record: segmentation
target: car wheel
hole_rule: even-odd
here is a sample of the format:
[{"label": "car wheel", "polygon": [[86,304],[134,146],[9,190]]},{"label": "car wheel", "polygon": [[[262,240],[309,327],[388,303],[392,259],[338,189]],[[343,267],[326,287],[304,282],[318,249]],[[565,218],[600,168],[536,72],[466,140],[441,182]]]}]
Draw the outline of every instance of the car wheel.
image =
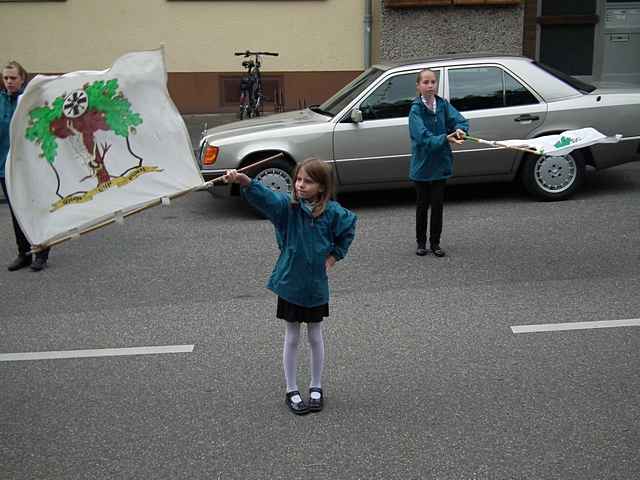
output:
[{"label": "car wheel", "polygon": [[538,198],[545,200],[562,200],[568,198],[579,189],[585,176],[585,164],[582,156],[579,152],[575,151],[563,156],[540,156],[528,155],[525,159],[522,172],[522,182],[527,191]]},{"label": "car wheel", "polygon": [[290,194],[293,189],[293,182],[291,174],[292,168],[290,164],[283,160],[276,160],[271,162],[270,162],[258,170],[254,178],[256,179],[273,191]]}]

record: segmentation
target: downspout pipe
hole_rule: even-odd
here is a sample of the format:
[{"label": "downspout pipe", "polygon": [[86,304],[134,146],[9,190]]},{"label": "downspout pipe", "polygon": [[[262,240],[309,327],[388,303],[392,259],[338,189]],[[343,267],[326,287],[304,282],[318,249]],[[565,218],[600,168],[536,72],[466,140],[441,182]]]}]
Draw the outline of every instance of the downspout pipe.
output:
[{"label": "downspout pipe", "polygon": [[369,68],[371,65],[372,33],[372,0],[364,0],[365,5],[364,24],[364,65],[365,69]]}]

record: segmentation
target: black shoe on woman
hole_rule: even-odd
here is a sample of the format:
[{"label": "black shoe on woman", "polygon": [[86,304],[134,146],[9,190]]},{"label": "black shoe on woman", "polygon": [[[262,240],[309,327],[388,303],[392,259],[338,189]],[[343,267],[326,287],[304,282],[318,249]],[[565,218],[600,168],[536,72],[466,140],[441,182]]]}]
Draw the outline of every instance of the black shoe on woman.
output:
[{"label": "black shoe on woman", "polygon": [[20,254],[12,263],[8,265],[8,271],[15,271],[31,265],[32,261],[32,255],[24,255]]},{"label": "black shoe on woman", "polygon": [[[309,390],[310,395],[309,402],[309,410],[312,412],[320,412],[323,408],[323,392],[321,388],[317,387],[311,387]],[[312,398],[310,394],[314,392],[320,393],[320,398],[316,399]]]},{"label": "black shoe on woman", "polygon": [[[291,391],[286,394],[285,402],[289,409],[295,414],[299,415],[303,415],[309,413],[309,408],[302,399],[299,391]],[[300,397],[301,401],[297,402],[292,401],[292,397],[296,396],[296,395]]]}]

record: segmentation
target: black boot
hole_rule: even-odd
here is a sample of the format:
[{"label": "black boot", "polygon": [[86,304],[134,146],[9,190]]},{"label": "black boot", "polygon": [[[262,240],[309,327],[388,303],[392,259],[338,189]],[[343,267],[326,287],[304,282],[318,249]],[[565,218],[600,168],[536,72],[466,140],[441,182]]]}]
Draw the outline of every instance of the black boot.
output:
[{"label": "black boot", "polygon": [[27,255],[19,254],[17,258],[8,266],[8,271],[15,271],[31,265],[32,261],[32,255]]},{"label": "black boot", "polygon": [[35,261],[31,264],[30,269],[33,271],[39,271],[43,270],[46,266],[47,260],[47,258],[40,256],[36,256]]}]

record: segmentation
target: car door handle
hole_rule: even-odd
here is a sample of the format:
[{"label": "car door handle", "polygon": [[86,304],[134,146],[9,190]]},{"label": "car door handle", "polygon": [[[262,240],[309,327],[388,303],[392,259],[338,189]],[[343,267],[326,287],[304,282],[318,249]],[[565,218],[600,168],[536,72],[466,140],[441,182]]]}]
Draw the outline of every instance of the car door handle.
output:
[{"label": "car door handle", "polygon": [[539,120],[539,116],[535,115],[524,114],[515,118],[514,121],[519,122],[527,122]]}]

